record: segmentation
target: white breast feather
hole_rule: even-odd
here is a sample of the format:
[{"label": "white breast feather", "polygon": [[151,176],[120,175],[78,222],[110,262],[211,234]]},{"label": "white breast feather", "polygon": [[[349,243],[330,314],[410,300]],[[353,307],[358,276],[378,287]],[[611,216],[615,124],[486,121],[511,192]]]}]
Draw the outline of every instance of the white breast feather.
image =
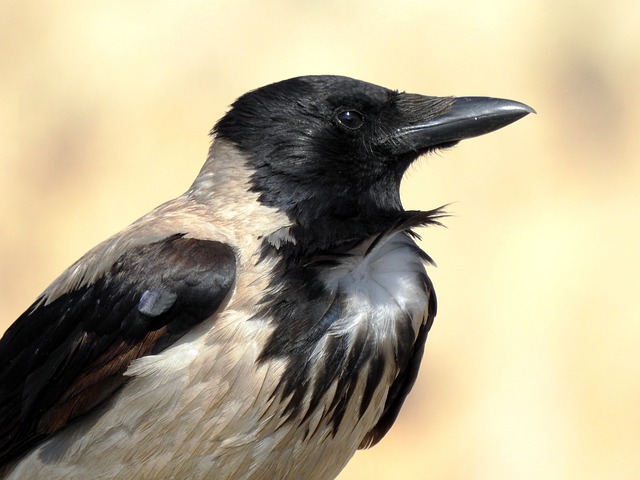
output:
[{"label": "white breast feather", "polygon": [[336,332],[352,329],[354,325],[362,321],[370,322],[370,327],[375,328],[380,336],[392,335],[395,329],[392,323],[401,311],[412,319],[416,336],[423,318],[423,313],[427,308],[429,299],[417,277],[425,273],[423,262],[417,253],[414,241],[402,231],[385,238],[372,249],[368,254],[364,255],[369,245],[365,244],[354,251],[352,256],[347,257],[341,265],[329,271],[324,279],[328,289],[346,292],[352,314],[335,325]]}]

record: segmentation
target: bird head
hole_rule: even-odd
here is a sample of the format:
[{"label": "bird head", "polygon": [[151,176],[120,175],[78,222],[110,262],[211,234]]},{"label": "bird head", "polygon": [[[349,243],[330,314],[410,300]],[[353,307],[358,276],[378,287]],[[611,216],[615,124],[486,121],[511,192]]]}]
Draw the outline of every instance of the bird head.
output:
[{"label": "bird head", "polygon": [[213,129],[215,136],[232,142],[249,160],[252,176],[252,189],[258,193],[260,202],[284,211],[292,221],[292,233],[301,248],[321,250],[356,241],[383,230],[403,211],[399,193],[401,180],[409,165],[422,154],[453,145],[463,139],[487,133],[507,125],[532,112],[530,107],[516,101],[479,97],[436,97],[399,92],[346,77],[332,76],[307,76],[286,80],[257,89],[240,97]]}]

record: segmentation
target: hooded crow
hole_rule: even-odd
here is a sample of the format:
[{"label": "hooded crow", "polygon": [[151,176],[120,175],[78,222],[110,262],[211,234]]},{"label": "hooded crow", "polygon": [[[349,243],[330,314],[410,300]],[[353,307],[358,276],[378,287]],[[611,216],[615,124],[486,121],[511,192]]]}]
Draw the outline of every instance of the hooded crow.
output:
[{"label": "hooded crow", "polygon": [[376,444],[392,426],[416,378],[427,334],[436,315],[436,298],[425,268],[432,260],[415,244],[415,228],[439,223],[443,210],[404,211],[398,190],[405,170],[421,155],[499,129],[534,111],[516,101],[479,97],[433,97],[398,92],[342,76],[306,76],[269,85],[241,96],[215,126],[208,158],[193,184],[184,194],[160,206],[85,254],[56,279],[0,339],[0,477],[8,479],[334,479],[357,450]]}]

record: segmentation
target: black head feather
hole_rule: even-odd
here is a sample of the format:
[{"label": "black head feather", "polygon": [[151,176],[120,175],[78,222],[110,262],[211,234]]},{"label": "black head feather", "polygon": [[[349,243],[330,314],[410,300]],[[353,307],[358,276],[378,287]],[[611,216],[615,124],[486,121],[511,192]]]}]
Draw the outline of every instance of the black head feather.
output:
[{"label": "black head feather", "polygon": [[446,112],[452,105],[453,99],[405,94],[349,78],[333,76],[311,76],[291,79],[264,87],[240,97],[214,128],[213,133],[234,143],[250,157],[251,166],[254,170],[253,189],[259,193],[261,202],[285,211],[294,221],[293,234],[300,248],[322,250],[362,239],[388,228],[402,210],[399,191],[402,176],[411,162],[426,150],[402,145],[403,140],[395,135],[399,129]]}]

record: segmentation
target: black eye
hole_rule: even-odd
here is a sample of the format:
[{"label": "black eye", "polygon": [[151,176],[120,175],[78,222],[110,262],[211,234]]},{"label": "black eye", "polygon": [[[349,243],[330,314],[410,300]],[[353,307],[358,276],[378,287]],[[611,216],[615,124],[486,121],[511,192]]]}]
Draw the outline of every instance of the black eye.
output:
[{"label": "black eye", "polygon": [[354,110],[346,110],[337,113],[336,118],[339,123],[345,127],[354,130],[359,128],[364,124],[364,119],[363,115],[359,112]]}]

